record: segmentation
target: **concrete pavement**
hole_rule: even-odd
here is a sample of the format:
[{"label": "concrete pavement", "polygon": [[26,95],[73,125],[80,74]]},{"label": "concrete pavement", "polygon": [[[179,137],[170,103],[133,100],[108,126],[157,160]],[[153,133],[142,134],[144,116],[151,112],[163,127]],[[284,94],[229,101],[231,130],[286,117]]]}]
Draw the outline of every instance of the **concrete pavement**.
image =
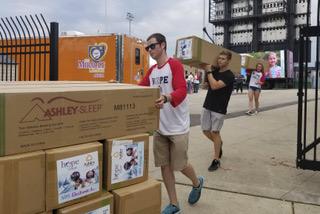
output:
[{"label": "concrete pavement", "polygon": [[[281,214],[320,214],[320,172],[308,170],[297,169],[295,164],[297,149],[296,145],[297,139],[297,88],[288,90],[263,90],[260,99],[260,113],[257,115],[247,116],[243,113],[247,112],[248,100],[246,89],[242,94],[232,95],[228,110],[228,117],[225,121],[221,134],[224,142],[223,149],[223,155],[221,159],[221,167],[216,171],[210,173],[207,169],[212,162],[213,150],[213,145],[202,133],[199,121],[200,114],[206,91],[200,90],[198,94],[188,94],[190,114],[192,119],[190,131],[189,154],[190,163],[195,167],[196,173],[204,177],[204,186],[201,199],[194,205],[188,205],[187,198],[192,186],[190,181],[180,173],[176,172],[177,193],[181,208],[181,213],[186,214],[200,213],[205,214],[233,213],[246,214]],[[160,169],[154,167],[152,148],[152,137],[150,137],[150,157],[149,176],[162,181]],[[163,184],[162,193],[162,209],[169,203],[166,191]],[[308,97],[310,104],[314,102],[314,90],[309,90]]]}]

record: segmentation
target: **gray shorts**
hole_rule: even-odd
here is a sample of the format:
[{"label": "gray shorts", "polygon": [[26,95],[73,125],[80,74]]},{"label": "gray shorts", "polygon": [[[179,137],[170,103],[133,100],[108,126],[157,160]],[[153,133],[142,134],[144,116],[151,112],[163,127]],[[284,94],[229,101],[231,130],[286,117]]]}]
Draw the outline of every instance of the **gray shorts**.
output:
[{"label": "gray shorts", "polygon": [[202,130],[220,131],[222,127],[224,122],[225,116],[224,114],[217,113],[204,108],[202,109],[201,120],[201,126]]}]

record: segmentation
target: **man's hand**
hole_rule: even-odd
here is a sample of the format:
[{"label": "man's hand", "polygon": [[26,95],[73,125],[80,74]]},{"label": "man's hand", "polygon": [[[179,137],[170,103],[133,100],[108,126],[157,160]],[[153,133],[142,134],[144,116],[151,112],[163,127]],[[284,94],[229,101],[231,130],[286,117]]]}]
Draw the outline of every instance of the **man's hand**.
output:
[{"label": "man's hand", "polygon": [[212,65],[210,64],[204,63],[200,63],[199,66],[204,70],[207,72],[212,71]]},{"label": "man's hand", "polygon": [[155,101],[155,104],[156,108],[161,109],[162,109],[164,104],[165,99],[161,94],[160,98]]},{"label": "man's hand", "polygon": [[120,83],[116,80],[111,79],[111,80],[108,81],[108,83]]},{"label": "man's hand", "polygon": [[203,80],[202,85],[202,89],[208,89],[209,85],[208,82],[204,82]]}]

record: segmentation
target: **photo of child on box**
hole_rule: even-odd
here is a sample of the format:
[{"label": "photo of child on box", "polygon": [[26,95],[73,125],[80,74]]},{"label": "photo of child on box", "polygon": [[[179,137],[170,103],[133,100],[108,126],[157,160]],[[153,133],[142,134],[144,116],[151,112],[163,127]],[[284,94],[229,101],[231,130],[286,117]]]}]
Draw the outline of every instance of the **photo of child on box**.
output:
[{"label": "photo of child on box", "polygon": [[133,143],[131,140],[113,140],[112,150],[111,177],[111,184],[113,184],[143,176],[144,160],[144,142]]},{"label": "photo of child on box", "polygon": [[94,152],[86,154],[77,156],[61,160],[57,160],[57,166],[58,188],[58,200],[59,204],[68,201],[99,191],[99,169],[98,152]]}]

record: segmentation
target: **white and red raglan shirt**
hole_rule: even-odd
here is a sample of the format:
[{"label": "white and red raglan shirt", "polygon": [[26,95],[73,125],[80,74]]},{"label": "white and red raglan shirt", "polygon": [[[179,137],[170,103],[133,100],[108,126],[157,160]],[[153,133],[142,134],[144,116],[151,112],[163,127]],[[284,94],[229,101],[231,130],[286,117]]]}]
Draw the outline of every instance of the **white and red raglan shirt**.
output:
[{"label": "white and red raglan shirt", "polygon": [[189,113],[187,97],[187,88],[185,79],[184,74],[184,70],[182,64],[177,60],[172,58],[168,58],[170,59],[161,67],[154,65],[149,69],[146,75],[139,85],[143,86],[158,87],[160,88],[160,94],[165,95],[170,94],[172,97],[172,102],[164,104],[164,108],[160,110],[160,121],[159,128],[158,132],[163,135],[173,135],[184,134],[189,131],[190,118]]},{"label": "white and red raglan shirt", "polygon": [[261,88],[261,85],[259,84],[255,84],[258,82],[262,82],[264,85],[265,81],[265,76],[263,72],[253,71],[251,75],[249,86],[255,87],[257,88]]}]

